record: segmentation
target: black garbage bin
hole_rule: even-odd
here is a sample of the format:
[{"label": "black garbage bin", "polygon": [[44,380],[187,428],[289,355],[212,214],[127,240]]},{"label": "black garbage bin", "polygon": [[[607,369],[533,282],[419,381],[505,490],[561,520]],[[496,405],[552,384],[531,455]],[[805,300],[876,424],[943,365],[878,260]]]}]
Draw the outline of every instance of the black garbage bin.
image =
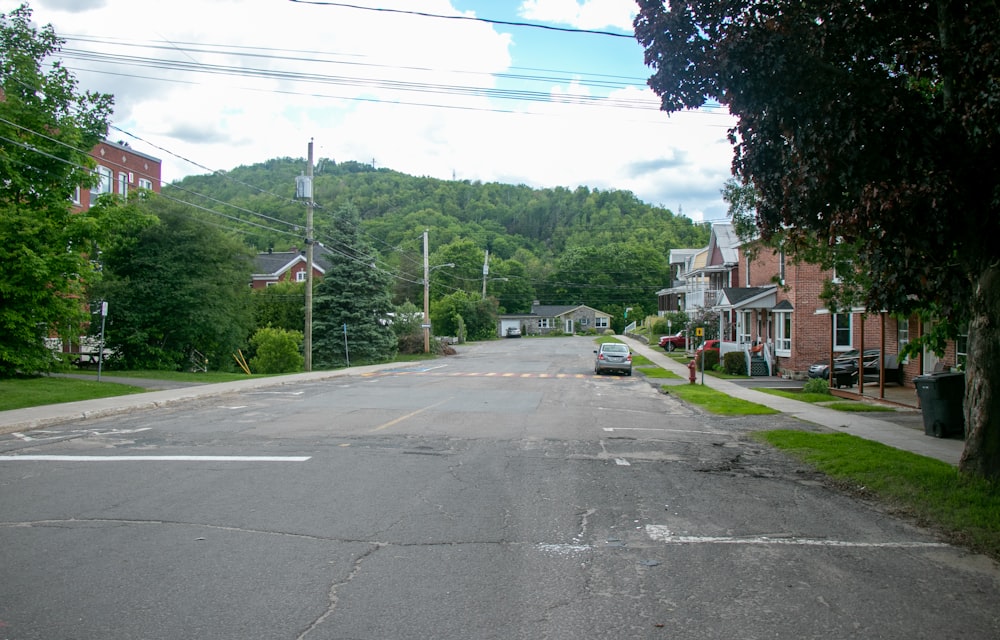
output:
[{"label": "black garbage bin", "polygon": [[964,420],[963,405],[965,382],[965,373],[940,372],[918,376],[913,379],[921,405],[925,434],[936,437],[964,436]]}]

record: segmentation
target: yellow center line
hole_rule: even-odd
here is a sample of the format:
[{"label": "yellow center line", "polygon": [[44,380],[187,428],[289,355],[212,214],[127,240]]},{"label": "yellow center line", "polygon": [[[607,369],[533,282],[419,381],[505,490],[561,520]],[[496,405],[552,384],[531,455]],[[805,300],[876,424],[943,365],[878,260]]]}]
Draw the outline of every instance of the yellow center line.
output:
[{"label": "yellow center line", "polygon": [[408,414],[399,417],[372,429],[371,431],[374,432],[388,428],[428,410],[433,409],[451,400],[453,397],[449,397],[434,404],[414,411]]}]

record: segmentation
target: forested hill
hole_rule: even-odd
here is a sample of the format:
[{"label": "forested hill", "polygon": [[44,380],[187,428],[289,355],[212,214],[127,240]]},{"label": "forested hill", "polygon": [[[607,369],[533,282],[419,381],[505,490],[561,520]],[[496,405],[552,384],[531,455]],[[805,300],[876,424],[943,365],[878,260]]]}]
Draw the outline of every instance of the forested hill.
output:
[{"label": "forested hill", "polygon": [[[456,263],[456,268],[440,272],[441,287],[480,291],[485,250],[490,250],[490,294],[498,296],[505,311],[525,310],[533,297],[549,304],[586,304],[600,308],[638,304],[655,311],[655,291],[670,283],[667,259],[670,249],[707,245],[708,227],[638,200],[631,192],[565,188],[535,189],[522,185],[443,180],[413,176],[360,163],[322,160],[314,168],[315,238],[336,251],[335,220],[349,212],[360,219],[364,233],[376,251],[401,274],[397,297],[416,298],[411,281],[421,279],[422,233],[428,229],[432,264]],[[224,215],[225,226],[239,226],[246,241],[258,251],[303,247],[306,206],[294,198],[296,177],[305,173],[304,159],[280,158],[211,175],[193,176],[163,188],[166,195]]]}]

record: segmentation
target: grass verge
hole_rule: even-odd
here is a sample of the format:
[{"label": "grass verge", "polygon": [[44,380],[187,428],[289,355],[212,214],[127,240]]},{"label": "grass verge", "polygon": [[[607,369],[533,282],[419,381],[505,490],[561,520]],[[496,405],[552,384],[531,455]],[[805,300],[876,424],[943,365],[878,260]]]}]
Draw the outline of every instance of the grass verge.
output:
[{"label": "grass verge", "polygon": [[664,369],[656,365],[637,365],[636,368],[645,376],[649,378],[660,379],[681,379],[681,377],[673,372]]},{"label": "grass verge", "polygon": [[13,379],[0,380],[0,411],[84,400],[141,393],[146,391],[139,387],[102,381],[65,378],[41,377],[37,378]]},{"label": "grass verge", "polygon": [[763,405],[736,398],[699,384],[689,385],[665,386],[661,387],[662,392],[675,394],[683,400],[701,407],[710,412],[719,415],[764,415],[780,413],[779,411]]},{"label": "grass verge", "polygon": [[798,391],[760,387],[753,390],[773,395],[809,403],[828,403],[823,406],[836,410],[851,412],[895,412],[893,408],[885,406],[850,400],[837,401],[836,397],[830,394],[814,393],[809,393]]},{"label": "grass verge", "polygon": [[843,433],[827,434],[787,430],[756,432],[753,436],[761,439],[818,469],[843,487],[857,494],[874,497],[888,506],[892,511],[914,517],[919,524],[937,529],[954,542],[1000,560],[1000,483],[964,477],[952,465]]}]

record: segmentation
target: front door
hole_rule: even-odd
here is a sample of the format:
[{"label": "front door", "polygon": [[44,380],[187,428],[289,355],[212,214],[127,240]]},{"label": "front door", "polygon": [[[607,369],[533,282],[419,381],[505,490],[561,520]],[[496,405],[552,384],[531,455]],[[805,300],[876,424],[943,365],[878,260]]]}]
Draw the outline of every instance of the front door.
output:
[{"label": "front door", "polygon": [[565,319],[564,332],[567,334],[572,335],[574,332],[574,321],[571,319]]}]

